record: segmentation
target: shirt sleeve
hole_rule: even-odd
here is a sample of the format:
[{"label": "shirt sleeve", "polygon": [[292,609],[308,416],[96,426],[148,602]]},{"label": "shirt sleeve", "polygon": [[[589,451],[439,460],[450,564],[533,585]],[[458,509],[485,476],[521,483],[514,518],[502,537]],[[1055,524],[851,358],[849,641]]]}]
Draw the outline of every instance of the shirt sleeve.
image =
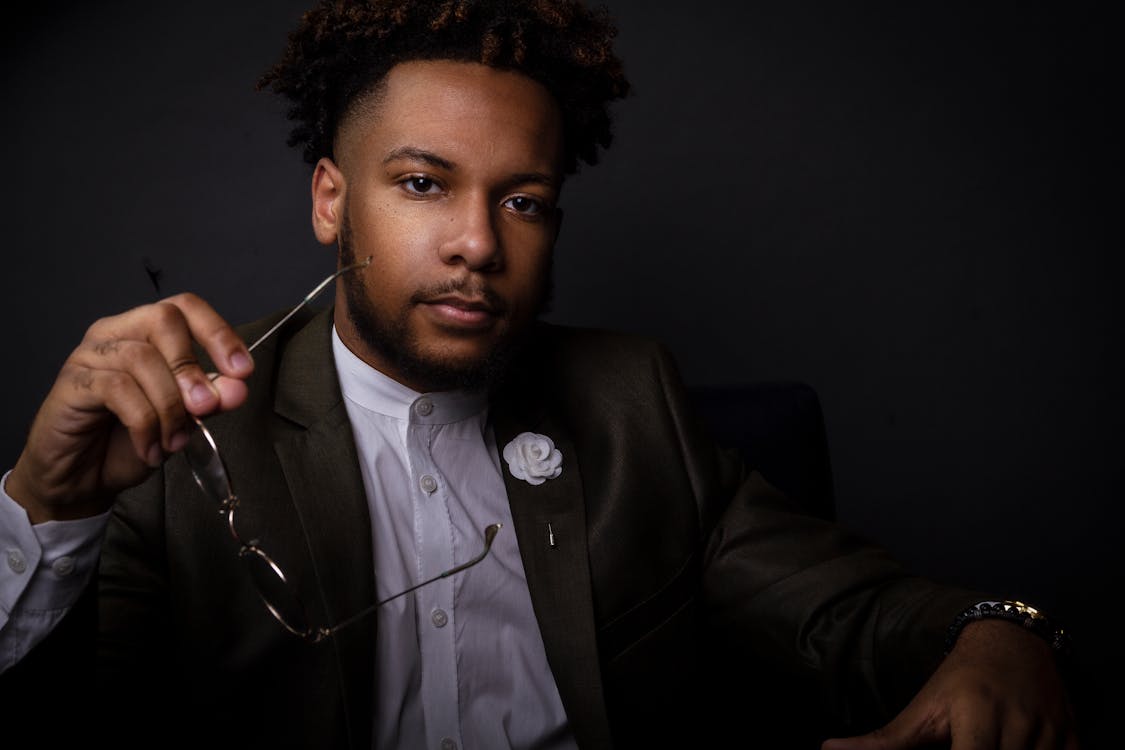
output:
[{"label": "shirt sleeve", "polygon": [[0,479],[0,674],[16,663],[49,634],[80,596],[97,564],[102,540],[110,513],[71,521],[50,521],[33,525],[24,509],[8,495],[5,488],[9,472]]}]

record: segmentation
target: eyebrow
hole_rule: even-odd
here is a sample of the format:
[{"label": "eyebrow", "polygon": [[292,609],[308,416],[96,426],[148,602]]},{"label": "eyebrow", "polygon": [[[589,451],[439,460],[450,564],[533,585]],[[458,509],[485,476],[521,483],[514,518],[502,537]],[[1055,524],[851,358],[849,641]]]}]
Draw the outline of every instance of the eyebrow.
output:
[{"label": "eyebrow", "polygon": [[456,170],[456,164],[433,153],[416,147],[404,146],[391,151],[383,160],[384,166],[399,159],[405,159],[423,162],[450,172]]},{"label": "eyebrow", "polygon": [[[420,161],[447,171],[456,171],[457,164],[434,153],[420,148],[409,146],[405,146],[394,149],[383,160],[384,166],[400,159]],[[550,188],[556,188],[558,183],[557,177],[539,171],[513,174],[504,182],[508,185],[512,186],[524,184],[540,184]]]},{"label": "eyebrow", "polygon": [[529,172],[512,175],[506,182],[512,186],[531,183],[534,184],[541,184],[550,188],[556,188],[559,182],[551,176],[540,172]]}]

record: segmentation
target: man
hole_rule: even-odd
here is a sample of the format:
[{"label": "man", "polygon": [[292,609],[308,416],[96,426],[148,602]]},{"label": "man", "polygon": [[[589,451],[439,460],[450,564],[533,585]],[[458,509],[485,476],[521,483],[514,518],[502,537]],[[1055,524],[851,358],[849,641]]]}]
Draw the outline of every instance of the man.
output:
[{"label": "man", "polygon": [[[690,419],[673,365],[661,348],[636,339],[534,324],[547,293],[564,177],[611,140],[607,104],[627,92],[607,20],[573,2],[324,2],[306,16],[266,83],[293,101],[294,139],[312,165],[312,221],[317,239],[339,251],[341,275],[332,312],[289,321],[253,353],[204,301],[185,295],[96,322],[61,372],[3,489],[8,568],[21,583],[0,636],[12,662],[32,648],[76,598],[75,569],[94,553],[104,512],[112,506],[99,570],[99,666],[109,707],[128,708],[130,725],[108,725],[112,738],[139,727],[159,733],[154,741],[326,747],[597,747],[651,743],[707,744],[710,661],[766,660],[801,688],[826,692],[844,724],[903,709],[880,734],[831,747],[911,747],[953,739],[954,747],[1066,747],[1075,744],[1062,685],[1048,643],[1000,618],[970,622],[942,660],[945,630],[981,596],[908,577],[891,559],[822,522],[791,513],[776,492],[717,452]],[[199,469],[194,416],[223,413],[207,421],[238,503],[193,477],[184,446]],[[469,560],[479,551],[482,527],[503,524],[485,560],[372,610],[372,606]],[[751,745],[756,720],[750,707],[735,723]],[[196,360],[196,341],[211,363]]]}]

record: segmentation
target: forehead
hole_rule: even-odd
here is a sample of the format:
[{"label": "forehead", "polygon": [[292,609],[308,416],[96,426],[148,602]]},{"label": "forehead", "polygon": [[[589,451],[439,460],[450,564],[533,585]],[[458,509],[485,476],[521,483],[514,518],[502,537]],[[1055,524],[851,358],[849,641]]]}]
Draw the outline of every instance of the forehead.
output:
[{"label": "forehead", "polygon": [[497,168],[532,169],[561,176],[562,136],[562,116],[556,99],[542,84],[520,73],[467,62],[443,61],[411,61],[394,66],[374,93],[352,110],[342,125],[336,151],[344,166],[356,156],[363,161],[407,147],[422,149],[459,163],[486,161]]}]

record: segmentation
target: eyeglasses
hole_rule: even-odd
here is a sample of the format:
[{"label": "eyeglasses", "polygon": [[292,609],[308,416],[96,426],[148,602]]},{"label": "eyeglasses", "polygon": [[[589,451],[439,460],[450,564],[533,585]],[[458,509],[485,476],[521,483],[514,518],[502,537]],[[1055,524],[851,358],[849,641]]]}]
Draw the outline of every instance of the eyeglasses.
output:
[{"label": "eyeglasses", "polygon": [[[236,528],[235,515],[240,500],[232,489],[230,479],[213,436],[199,418],[193,416],[195,427],[183,452],[195,481],[204,492],[216,501],[233,538],[239,546],[238,556],[243,562],[267,610],[290,633],[312,643],[316,643],[371,614],[381,606],[426,585],[463,571],[482,561],[489,553],[493,540],[502,526],[498,523],[487,526],[483,531],[484,548],[476,557],[391,596],[383,599],[332,626],[313,626],[297,593],[278,564],[259,544],[257,539],[243,540]],[[313,299],[330,283],[342,274],[364,268],[370,264],[370,258],[341,268],[321,282],[298,304],[247,348],[250,352],[273,334],[299,310]]]}]

